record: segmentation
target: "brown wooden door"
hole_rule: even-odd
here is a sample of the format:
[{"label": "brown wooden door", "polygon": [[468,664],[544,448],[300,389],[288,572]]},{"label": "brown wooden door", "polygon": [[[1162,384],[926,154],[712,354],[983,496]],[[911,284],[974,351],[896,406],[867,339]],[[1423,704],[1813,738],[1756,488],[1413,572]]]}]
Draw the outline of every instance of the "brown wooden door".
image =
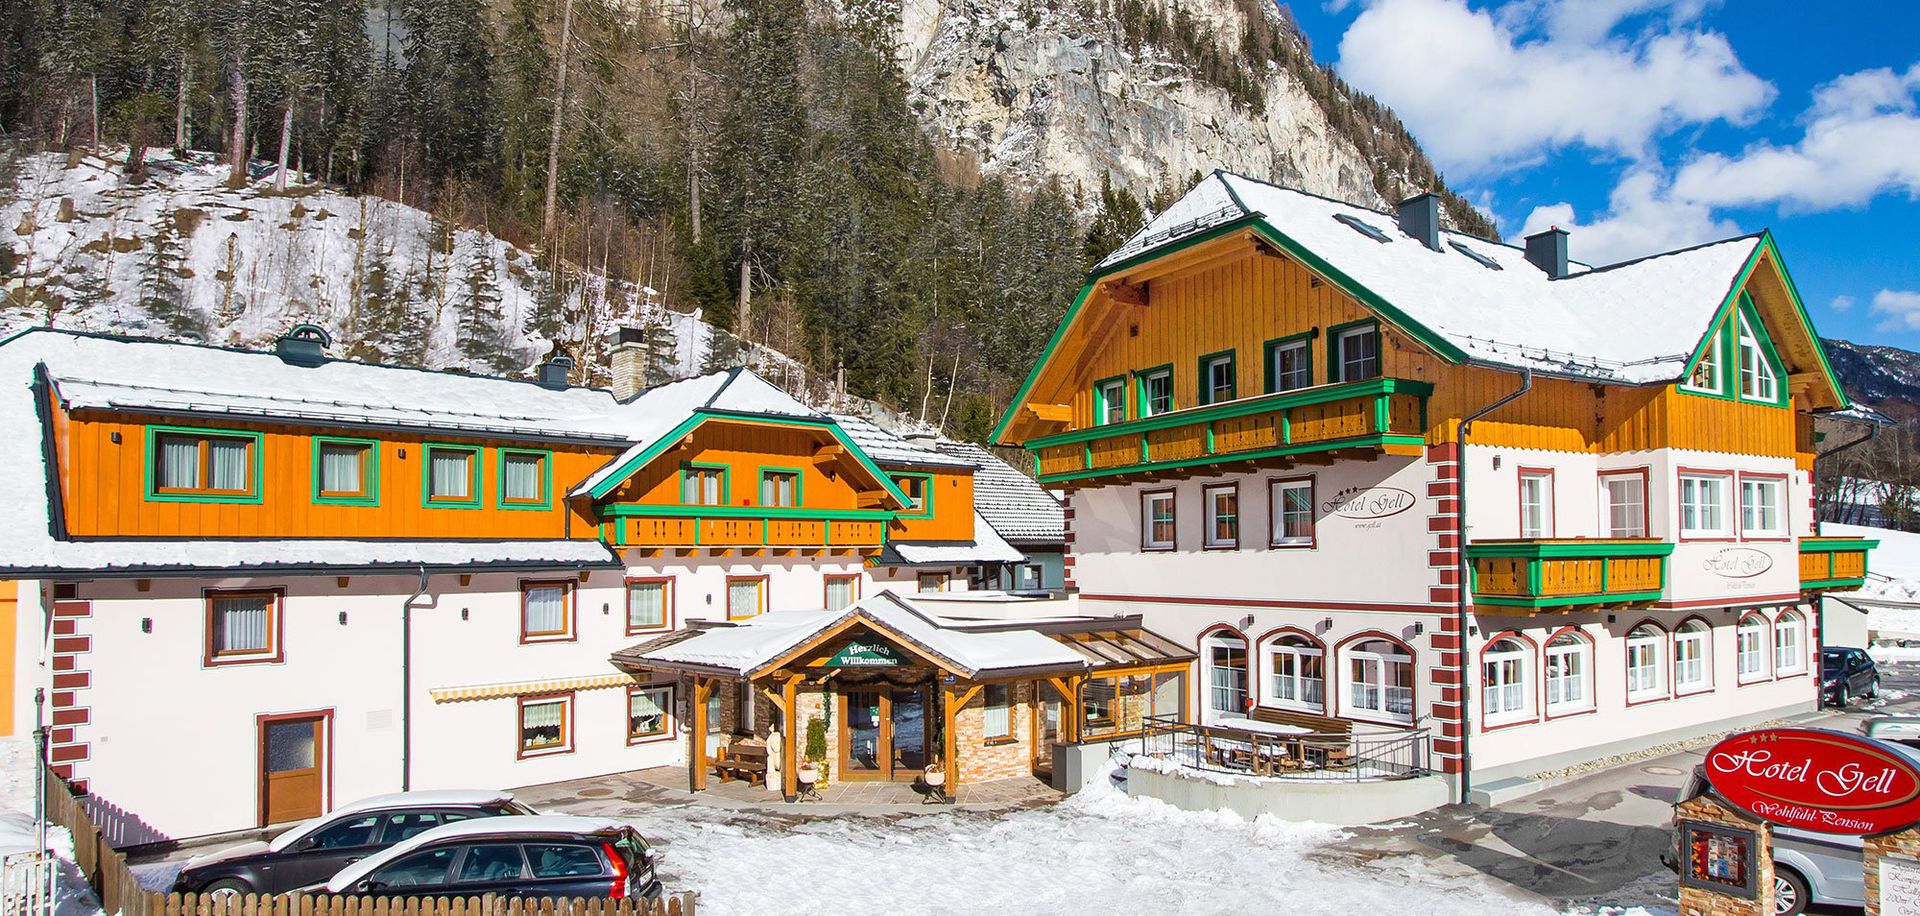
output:
[{"label": "brown wooden door", "polygon": [[323,813],[327,778],[325,770],[328,756],[324,715],[262,719],[259,724],[260,758],[260,822],[262,826],[315,817]]}]

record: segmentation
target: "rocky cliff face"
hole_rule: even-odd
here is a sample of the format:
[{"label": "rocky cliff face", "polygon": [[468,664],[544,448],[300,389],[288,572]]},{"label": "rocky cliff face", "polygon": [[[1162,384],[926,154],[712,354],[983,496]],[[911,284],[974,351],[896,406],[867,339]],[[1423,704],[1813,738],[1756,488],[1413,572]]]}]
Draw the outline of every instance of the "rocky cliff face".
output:
[{"label": "rocky cliff face", "polygon": [[[924,123],[936,139],[977,162],[982,171],[1031,183],[1051,175],[1095,193],[1104,175],[1143,198],[1170,185],[1184,186],[1194,172],[1221,168],[1370,206],[1386,203],[1376,183],[1376,164],[1357,145],[1351,131],[1338,130],[1321,104],[1292,70],[1241,52],[1243,35],[1251,25],[1235,0],[1195,0],[1183,8],[1216,45],[1235,57],[1264,95],[1264,106],[1243,105],[1223,86],[1204,80],[1169,47],[1129,40],[1111,18],[1072,8],[1048,9],[1015,0],[902,0],[899,37],[902,65]],[[1269,18],[1264,28],[1305,52],[1304,41],[1272,4],[1261,4]]]}]

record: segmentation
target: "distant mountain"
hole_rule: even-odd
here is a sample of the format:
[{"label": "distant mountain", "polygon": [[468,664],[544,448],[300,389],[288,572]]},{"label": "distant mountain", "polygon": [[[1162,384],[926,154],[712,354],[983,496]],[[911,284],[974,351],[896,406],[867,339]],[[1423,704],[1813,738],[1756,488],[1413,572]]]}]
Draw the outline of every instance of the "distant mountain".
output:
[{"label": "distant mountain", "polygon": [[1891,346],[1855,343],[1837,339],[1825,339],[1828,358],[1850,399],[1869,405],[1898,420],[1920,419],[1920,353]]}]

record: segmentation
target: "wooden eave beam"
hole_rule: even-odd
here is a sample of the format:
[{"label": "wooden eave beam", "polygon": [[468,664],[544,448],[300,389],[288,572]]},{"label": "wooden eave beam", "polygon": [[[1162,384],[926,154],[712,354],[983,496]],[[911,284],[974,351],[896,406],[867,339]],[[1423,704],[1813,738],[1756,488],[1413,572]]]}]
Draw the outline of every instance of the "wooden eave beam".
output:
[{"label": "wooden eave beam", "polygon": [[1145,283],[1131,283],[1123,281],[1109,281],[1102,286],[1102,290],[1108,299],[1114,303],[1144,308],[1149,305],[1149,289]]}]

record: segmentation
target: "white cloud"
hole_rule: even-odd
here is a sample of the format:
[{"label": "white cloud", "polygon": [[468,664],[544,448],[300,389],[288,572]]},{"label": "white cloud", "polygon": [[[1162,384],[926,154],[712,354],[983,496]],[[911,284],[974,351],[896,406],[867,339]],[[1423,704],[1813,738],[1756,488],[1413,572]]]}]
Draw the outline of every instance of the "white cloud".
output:
[{"label": "white cloud", "polygon": [[[1445,172],[1471,175],[1538,159],[1554,149],[1581,145],[1638,159],[1648,156],[1652,139],[1679,126],[1721,120],[1746,124],[1773,98],[1773,86],[1744,69],[1724,36],[1688,25],[1704,4],[1699,0],[1518,0],[1489,12],[1470,9],[1463,0],[1372,0],[1347,30],[1340,43],[1338,68],[1346,80],[1380,98],[1402,116]],[[1656,20],[1631,38],[1613,35],[1627,19],[1652,14]]]},{"label": "white cloud", "polygon": [[1843,294],[1835,296],[1831,301],[1829,305],[1832,310],[1838,312],[1846,312],[1851,310],[1856,303],[1855,297]]},{"label": "white cloud", "polygon": [[1672,189],[1676,196],[1717,206],[1746,206],[1776,202],[1787,209],[1820,210],[1860,206],[1885,192],[1903,192],[1911,199],[1920,199],[1920,112],[1916,112],[1916,96],[1920,96],[1920,62],[1901,74],[1886,68],[1846,74],[1818,88],[1806,116],[1804,137],[1790,146],[1757,143],[1737,155],[1707,154],[1687,163],[1677,172]]},{"label": "white cloud", "polygon": [[1556,226],[1569,232],[1569,256],[1588,263],[1602,265],[1739,234],[1739,227],[1730,221],[1715,217],[1707,205],[1675,200],[1666,194],[1661,177],[1656,171],[1641,169],[1630,172],[1611,192],[1606,215],[1581,223],[1572,204],[1564,202],[1534,208],[1523,223],[1523,236]]},{"label": "white cloud", "polygon": [[1920,292],[1882,289],[1875,295],[1870,307],[1871,312],[1882,317],[1878,331],[1920,331]]}]

